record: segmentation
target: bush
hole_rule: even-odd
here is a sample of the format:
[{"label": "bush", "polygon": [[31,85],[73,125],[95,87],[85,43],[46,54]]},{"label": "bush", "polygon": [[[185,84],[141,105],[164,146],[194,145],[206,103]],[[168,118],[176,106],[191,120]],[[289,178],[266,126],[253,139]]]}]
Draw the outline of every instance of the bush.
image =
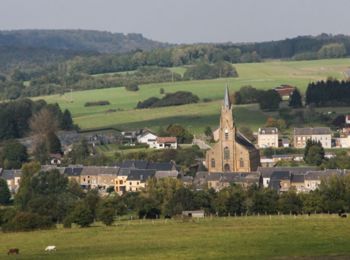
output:
[{"label": "bush", "polygon": [[2,230],[5,231],[30,231],[38,229],[48,229],[53,227],[54,223],[48,217],[39,215],[39,214],[28,212],[17,212],[15,216],[8,222],[2,225]]},{"label": "bush", "polygon": [[84,203],[81,203],[77,204],[72,213],[72,221],[81,227],[87,227],[91,225],[89,224],[92,224],[94,220],[94,218],[93,214],[88,206]]},{"label": "bush", "polygon": [[211,79],[223,77],[238,77],[237,71],[236,70],[230,63],[226,62],[219,62],[212,65],[207,63],[200,63],[194,66],[188,68],[184,74],[184,79],[197,79],[195,80],[204,79]]},{"label": "bush", "polygon": [[128,91],[138,91],[139,89],[138,85],[135,83],[129,83],[125,85],[125,89]]},{"label": "bush", "polygon": [[112,207],[103,206],[99,211],[99,220],[103,221],[101,222],[108,226],[112,225],[113,221],[114,221],[115,211]]},{"label": "bush", "polygon": [[110,105],[110,102],[105,100],[101,100],[103,101],[86,102],[84,106],[86,107],[95,106],[103,106]]}]

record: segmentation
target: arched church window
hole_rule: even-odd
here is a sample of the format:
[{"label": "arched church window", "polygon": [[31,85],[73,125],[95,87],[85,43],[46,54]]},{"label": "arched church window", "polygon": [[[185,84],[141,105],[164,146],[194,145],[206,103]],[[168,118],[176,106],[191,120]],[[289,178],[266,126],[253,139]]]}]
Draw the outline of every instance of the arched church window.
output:
[{"label": "arched church window", "polygon": [[230,172],[230,165],[229,164],[225,164],[224,167],[224,171],[226,172]]},{"label": "arched church window", "polygon": [[240,159],[239,163],[241,168],[245,167],[244,166],[244,162],[243,158],[240,158]]},{"label": "arched church window", "polygon": [[228,147],[225,147],[224,150],[224,159],[227,160],[230,158],[230,151]]},{"label": "arched church window", "polygon": [[211,167],[214,168],[215,168],[215,159],[211,159]]}]

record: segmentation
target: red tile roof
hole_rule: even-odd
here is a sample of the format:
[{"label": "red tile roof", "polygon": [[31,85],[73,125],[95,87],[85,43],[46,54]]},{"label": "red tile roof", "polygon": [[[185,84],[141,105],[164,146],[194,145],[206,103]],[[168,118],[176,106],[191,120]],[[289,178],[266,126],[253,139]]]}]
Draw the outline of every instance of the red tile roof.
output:
[{"label": "red tile roof", "polygon": [[159,137],[156,139],[157,143],[176,143],[177,141],[176,137]]}]

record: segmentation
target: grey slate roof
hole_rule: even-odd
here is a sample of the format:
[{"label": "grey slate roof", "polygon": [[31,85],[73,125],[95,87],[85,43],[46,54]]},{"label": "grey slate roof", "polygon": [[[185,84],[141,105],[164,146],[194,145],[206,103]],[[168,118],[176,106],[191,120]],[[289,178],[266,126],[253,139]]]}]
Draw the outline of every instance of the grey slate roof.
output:
[{"label": "grey slate roof", "polygon": [[119,167],[100,167],[91,166],[87,167],[83,167],[83,169],[81,173],[81,175],[87,175],[91,176],[98,175],[113,175],[117,176],[117,175],[119,171]]},{"label": "grey slate roof", "polygon": [[140,160],[125,160],[125,162],[124,160],[120,166],[120,168],[128,168],[143,169],[147,169],[148,163],[148,161]]},{"label": "grey slate roof", "polygon": [[331,134],[331,132],[330,128],[326,127],[317,127],[313,128],[294,128],[294,135],[327,135]]},{"label": "grey slate roof", "polygon": [[167,162],[163,163],[153,162],[155,163],[152,162],[148,164],[147,169],[153,169],[159,171],[167,171],[176,170],[176,168],[173,163]]},{"label": "grey slate roof", "polygon": [[278,129],[275,127],[266,127],[264,128],[260,128],[259,130],[259,134],[262,135],[266,134],[270,135],[273,134],[278,134]]},{"label": "grey slate roof", "polygon": [[305,179],[305,174],[293,174],[291,177],[291,182],[296,183],[304,183]]},{"label": "grey slate roof", "polygon": [[256,149],[254,145],[242,134],[239,132],[237,132],[236,137],[236,139],[237,143],[238,143],[247,148],[250,150],[254,150]]},{"label": "grey slate roof", "polygon": [[69,166],[71,167],[66,167],[64,171],[64,174],[68,176],[80,176],[83,169],[83,167],[81,166]]},{"label": "grey slate roof", "polygon": [[131,169],[129,174],[127,180],[137,181],[138,180],[143,182],[155,176],[155,170],[137,169]]},{"label": "grey slate roof", "polygon": [[258,167],[257,172],[260,172],[263,177],[265,178],[270,177],[273,173],[277,171],[277,172],[282,171],[286,171],[292,174],[300,174],[304,173],[304,174],[309,171],[312,171],[318,169],[315,167],[311,167],[311,166],[309,167]]}]

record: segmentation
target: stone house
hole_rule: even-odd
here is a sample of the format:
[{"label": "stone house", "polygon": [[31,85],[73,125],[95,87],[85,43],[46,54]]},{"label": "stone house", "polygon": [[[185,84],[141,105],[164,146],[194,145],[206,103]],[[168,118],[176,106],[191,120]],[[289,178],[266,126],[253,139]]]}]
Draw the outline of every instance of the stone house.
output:
[{"label": "stone house", "polygon": [[332,146],[332,133],[329,127],[317,127],[315,128],[294,128],[293,137],[294,147],[297,148],[304,148],[306,145],[307,140],[312,140],[321,143],[323,148],[331,148]]},{"label": "stone house", "polygon": [[258,147],[261,148],[269,148],[267,147],[278,148],[279,146],[279,141],[278,136],[279,138],[278,129],[275,127],[268,127],[264,128],[259,128],[258,133]]},{"label": "stone house", "polygon": [[125,186],[126,192],[136,192],[141,190],[146,187],[146,183],[147,181],[155,176],[155,170],[147,170],[135,169],[131,169],[129,174],[126,180],[126,184]]}]

